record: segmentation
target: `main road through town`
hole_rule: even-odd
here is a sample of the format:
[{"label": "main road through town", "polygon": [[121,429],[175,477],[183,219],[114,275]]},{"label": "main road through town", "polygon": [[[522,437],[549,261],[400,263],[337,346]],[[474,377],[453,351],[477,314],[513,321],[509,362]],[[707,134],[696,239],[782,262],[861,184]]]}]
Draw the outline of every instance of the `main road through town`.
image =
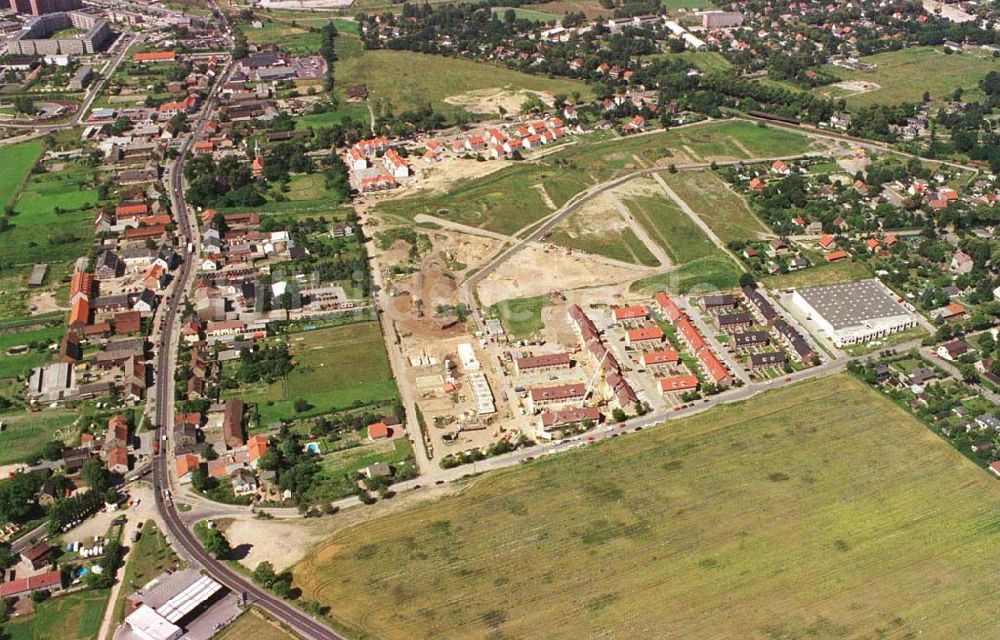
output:
[{"label": "main road through town", "polygon": [[[303,638],[321,640],[347,640],[329,627],[292,605],[262,589],[205,552],[193,533],[182,520],[170,495],[169,459],[172,447],[170,426],[173,420],[173,397],[176,348],[175,334],[183,298],[194,272],[194,251],[187,251],[174,286],[166,299],[165,308],[161,310],[161,327],[155,341],[156,347],[155,423],[161,448],[154,461],[152,477],[158,510],[168,536],[180,555],[234,592],[243,594],[248,602],[264,610],[287,625]],[[192,125],[192,132],[181,145],[177,159],[170,167],[168,180],[173,209],[182,243],[194,245],[197,240],[183,192],[183,166],[198,132],[213,110],[219,89],[227,78],[230,67],[228,63],[205,103],[200,116]]]}]

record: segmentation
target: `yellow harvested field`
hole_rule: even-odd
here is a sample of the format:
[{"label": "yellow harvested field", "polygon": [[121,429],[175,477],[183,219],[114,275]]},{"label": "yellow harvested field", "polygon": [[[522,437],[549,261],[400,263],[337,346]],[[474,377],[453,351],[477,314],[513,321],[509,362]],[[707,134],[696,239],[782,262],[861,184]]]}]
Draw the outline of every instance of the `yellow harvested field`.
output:
[{"label": "yellow harvested field", "polygon": [[405,639],[524,638],[997,638],[1000,591],[995,559],[1000,556],[1000,482],[948,446],[904,411],[852,377],[841,375],[796,385],[643,432],[542,459],[475,480],[462,494],[406,509],[338,533],[293,570],[304,599],[328,605],[337,624],[356,638]]}]

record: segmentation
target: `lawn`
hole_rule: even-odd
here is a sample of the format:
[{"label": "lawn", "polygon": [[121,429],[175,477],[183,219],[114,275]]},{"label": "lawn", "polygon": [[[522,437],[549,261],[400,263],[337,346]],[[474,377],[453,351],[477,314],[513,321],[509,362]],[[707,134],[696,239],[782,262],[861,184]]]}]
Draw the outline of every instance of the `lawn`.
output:
[{"label": "lawn", "polygon": [[992,559],[1000,552],[1000,484],[901,410],[855,379],[842,376],[803,383],[644,432],[491,474],[456,496],[427,502],[339,532],[293,569],[304,598],[331,606],[331,616],[355,638],[687,638],[969,638],[994,634],[1000,594]]},{"label": "lawn", "polygon": [[369,112],[364,103],[349,103],[343,100],[339,109],[330,112],[300,116],[295,118],[295,130],[330,127],[341,123],[348,117],[357,122],[369,123],[370,117]]},{"label": "lawn", "polygon": [[649,235],[663,247],[675,265],[681,264],[720,253],[715,245],[694,221],[677,206],[673,201],[664,195],[639,195],[622,199],[635,218],[646,230]]},{"label": "lawn", "polygon": [[863,262],[848,260],[830,264],[821,264],[794,272],[762,278],[761,283],[770,288],[791,288],[824,285],[855,281],[872,277],[872,272]]},{"label": "lawn", "polygon": [[395,467],[406,461],[412,461],[413,451],[406,436],[391,440],[374,443],[369,442],[332,453],[324,455],[321,463],[322,469],[322,497],[317,496],[313,499],[320,502],[334,500],[356,494],[356,488],[352,479],[363,469],[379,462],[385,462]]},{"label": "lawn", "polygon": [[283,625],[257,609],[250,609],[242,614],[232,623],[227,626],[212,639],[217,640],[244,640],[248,638],[255,640],[298,640],[299,637]]},{"label": "lawn", "polygon": [[579,137],[575,145],[536,161],[520,162],[478,179],[467,180],[453,187],[445,194],[417,195],[380,204],[376,210],[408,221],[418,214],[447,217],[461,223],[511,235],[551,212],[541,192],[541,186],[555,206],[561,207],[573,196],[589,187],[641,169],[670,164],[671,158],[688,147],[701,159],[763,157],[804,152],[809,146],[808,139],[794,132],[769,128],[763,129],[744,121],[726,121],[660,132],[649,135],[607,140],[600,136]]},{"label": "lawn", "polygon": [[[359,322],[351,324],[320,329],[289,335],[291,352],[298,363],[286,378],[272,384],[242,389],[237,393],[247,401],[257,403],[261,423],[266,425],[282,419],[299,418],[395,399],[397,391],[391,372],[378,322]],[[307,411],[296,413],[293,407],[294,400],[302,398],[313,407]]]},{"label": "lawn", "polygon": [[[52,359],[54,352],[44,347],[50,344],[57,343],[66,330],[61,326],[51,326],[24,331],[5,333],[0,333],[0,378],[5,378],[28,375],[31,369],[46,363]],[[43,348],[31,348],[26,353],[10,354],[6,353],[10,348],[23,345],[29,345],[33,343]]]},{"label": "lawn", "polygon": [[39,451],[44,443],[56,439],[74,441],[79,431],[78,416],[75,412],[64,409],[49,409],[36,413],[0,414],[0,419],[4,424],[4,428],[0,435],[0,465],[22,462],[29,456]]},{"label": "lawn", "polygon": [[727,184],[712,171],[687,171],[675,173],[663,172],[661,175],[671,188],[709,227],[724,244],[732,240],[756,239],[771,231],[750,210],[742,197],[729,188]]},{"label": "lawn", "polygon": [[[339,59],[336,64],[335,75],[339,82],[366,85],[370,100],[374,102],[380,99],[393,105],[395,113],[427,104],[450,118],[465,112],[462,107],[444,102],[446,98],[484,89],[524,90],[568,95],[578,90],[584,98],[592,97],[592,91],[581,81],[527,74],[505,68],[458,58],[391,50],[363,50],[357,38],[343,34],[337,41]],[[495,112],[486,115],[496,116]]]},{"label": "lawn", "polygon": [[16,193],[35,164],[44,149],[44,144],[40,138],[28,141],[0,147],[0,163],[5,168],[0,174],[0,210],[13,202]]},{"label": "lawn", "polygon": [[719,254],[697,259],[666,272],[638,280],[632,283],[630,290],[637,293],[647,293],[651,296],[657,292],[665,289],[676,294],[696,294],[735,289],[738,285],[741,272],[738,266],[731,260],[720,252]]},{"label": "lawn", "polygon": [[536,296],[538,297],[519,298],[506,300],[493,305],[488,308],[488,316],[500,319],[508,336],[516,340],[529,338],[542,332],[544,327],[541,317],[541,311],[548,303],[548,296]]},{"label": "lawn", "polygon": [[183,566],[153,520],[148,520],[143,525],[141,537],[133,546],[129,553],[125,571],[114,609],[114,622],[119,623],[123,620],[127,596],[167,570],[173,571]]},{"label": "lawn", "polygon": [[53,598],[37,605],[34,613],[25,619],[13,618],[4,624],[5,637],[11,640],[36,640],[48,638],[58,638],[62,640],[92,640],[98,634],[109,592],[105,590],[86,590],[67,595]]},{"label": "lawn", "polygon": [[[964,90],[963,101],[975,100],[983,96],[978,84],[988,72],[1000,70],[1000,66],[988,52],[979,50],[947,55],[940,48],[928,47],[913,47],[864,57],[860,61],[877,65],[876,69],[869,71],[854,71],[828,65],[822,69],[846,81],[864,81],[878,84],[880,88],[846,98],[848,106],[854,108],[882,104],[893,104],[903,102],[921,102],[924,91],[930,92],[932,100],[939,102],[950,100],[955,89],[960,88]],[[840,97],[848,93],[835,87],[818,87],[814,91],[823,96],[832,91],[838,93],[832,97]]]}]

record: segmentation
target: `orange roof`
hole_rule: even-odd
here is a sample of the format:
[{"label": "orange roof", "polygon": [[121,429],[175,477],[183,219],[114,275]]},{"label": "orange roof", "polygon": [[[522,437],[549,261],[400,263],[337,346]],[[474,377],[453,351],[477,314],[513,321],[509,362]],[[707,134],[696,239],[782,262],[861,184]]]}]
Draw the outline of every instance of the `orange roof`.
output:
[{"label": "orange roof", "polygon": [[822,247],[826,248],[830,246],[834,243],[834,237],[828,234],[825,234],[819,238],[818,242]]},{"label": "orange roof", "polygon": [[89,302],[86,298],[82,297],[76,300],[73,304],[68,323],[68,325],[72,327],[77,326],[82,326],[87,324],[89,320],[90,310]]},{"label": "orange roof", "polygon": [[663,338],[664,334],[663,330],[658,326],[650,326],[632,329],[627,332],[628,340],[632,342],[650,340],[658,340]]},{"label": "orange roof", "polygon": [[128,424],[126,419],[121,414],[116,414],[109,419],[108,426],[108,434],[109,438],[120,440],[124,441],[128,439]]},{"label": "orange roof", "polygon": [[671,349],[666,349],[664,350],[647,352],[643,353],[643,363],[646,365],[668,363],[677,362],[679,359],[679,353]]},{"label": "orange roof", "polygon": [[176,60],[176,52],[172,51],[158,51],[156,52],[147,52],[134,54],[133,58],[135,62],[172,61]]},{"label": "orange roof", "polygon": [[95,281],[92,275],[83,271],[77,271],[72,275],[70,286],[70,299],[81,293],[88,298],[94,296],[94,287]]},{"label": "orange roof", "polygon": [[694,389],[698,388],[698,378],[692,374],[688,376],[681,376],[659,379],[660,387],[662,392],[680,391]]},{"label": "orange roof", "polygon": [[829,253],[825,255],[825,259],[829,262],[833,262],[845,259],[849,256],[846,251],[841,250]]},{"label": "orange roof", "polygon": [[716,383],[728,378],[728,374],[722,364],[714,354],[710,350],[706,349],[698,354],[698,358],[708,374],[713,380]]},{"label": "orange roof", "polygon": [[645,318],[647,315],[646,307],[641,305],[614,308],[614,315],[616,320],[621,320]]},{"label": "orange roof", "polygon": [[758,190],[762,189],[763,183],[758,177],[754,177],[749,184],[749,188],[753,190]]},{"label": "orange roof", "polygon": [[255,434],[249,438],[247,443],[249,456],[249,460],[253,461],[261,457],[268,449],[268,441],[267,437],[261,434]]},{"label": "orange roof", "polygon": [[673,302],[665,292],[658,292],[654,297],[655,300],[660,307],[669,322],[673,323],[686,314]]},{"label": "orange roof", "polygon": [[115,448],[108,452],[107,457],[107,465],[109,469],[116,466],[121,465],[128,466],[128,455],[126,449],[122,448]]},{"label": "orange roof", "polygon": [[141,226],[169,225],[172,221],[172,217],[168,214],[158,214],[154,215],[141,217],[138,221]]},{"label": "orange roof", "polygon": [[192,454],[185,454],[176,457],[175,464],[177,477],[179,478],[184,476],[198,468],[200,464],[200,461],[198,457]]},{"label": "orange roof", "polygon": [[865,243],[869,250],[873,250],[879,246],[879,242],[875,239],[873,238],[869,238]]},{"label": "orange roof", "polygon": [[883,244],[886,246],[890,246],[894,245],[897,241],[897,237],[891,234],[887,234],[883,239]]},{"label": "orange roof", "polygon": [[963,305],[956,303],[949,303],[945,308],[947,311],[949,316],[953,316],[960,315],[966,313],[966,309]]},{"label": "orange roof", "polygon": [[132,228],[126,229],[125,234],[125,239],[137,239],[161,236],[166,232],[165,225],[153,225],[148,227]]},{"label": "orange roof", "polygon": [[698,331],[687,317],[683,317],[677,321],[676,325],[692,351],[697,352],[705,346],[705,342]]},{"label": "orange roof", "polygon": [[368,426],[368,437],[373,440],[377,439],[388,438],[388,427],[382,421],[377,423],[374,423]]},{"label": "orange roof", "polygon": [[115,212],[116,217],[122,218],[123,217],[134,217],[146,215],[148,212],[148,206],[144,203],[137,204],[126,204],[117,206]]}]

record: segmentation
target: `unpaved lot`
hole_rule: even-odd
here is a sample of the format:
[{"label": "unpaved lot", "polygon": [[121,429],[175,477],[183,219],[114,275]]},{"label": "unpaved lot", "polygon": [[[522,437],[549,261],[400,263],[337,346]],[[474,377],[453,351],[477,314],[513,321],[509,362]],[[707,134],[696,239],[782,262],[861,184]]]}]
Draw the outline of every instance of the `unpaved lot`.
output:
[{"label": "unpaved lot", "polygon": [[526,247],[515,257],[502,265],[479,285],[478,292],[482,305],[489,306],[504,300],[548,294],[554,290],[564,291],[570,289],[625,283],[648,273],[648,269],[613,266],[593,256],[573,254],[561,248],[550,245],[545,247],[537,246]]},{"label": "unpaved lot", "polygon": [[547,105],[552,105],[554,101],[553,96],[545,92],[532,91],[521,89],[499,88],[486,88],[444,98],[444,102],[461,107],[468,112],[478,114],[498,114],[501,107],[509,114],[520,114],[522,105],[528,97],[534,95]]}]

